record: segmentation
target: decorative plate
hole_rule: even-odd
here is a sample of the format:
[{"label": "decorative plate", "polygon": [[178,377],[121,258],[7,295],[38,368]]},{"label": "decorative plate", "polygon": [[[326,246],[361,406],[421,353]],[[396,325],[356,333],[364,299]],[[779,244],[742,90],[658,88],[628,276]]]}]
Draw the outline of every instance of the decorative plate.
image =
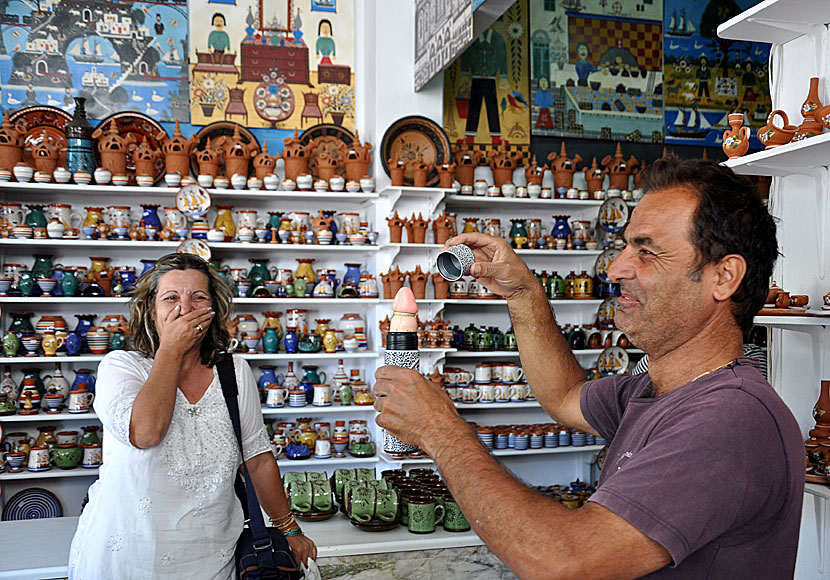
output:
[{"label": "decorative plate", "polygon": [[620,374],[624,374],[627,370],[629,365],[629,355],[622,347],[613,346],[603,350],[598,357],[597,368],[602,375],[605,376]]},{"label": "decorative plate", "polygon": [[611,264],[620,254],[621,250],[614,248],[610,248],[610,249],[603,251],[597,258],[594,265],[596,276],[603,282],[612,282],[608,276],[607,271]]},{"label": "decorative plate", "polygon": [[[132,133],[136,138],[136,145],[140,144],[142,139],[146,139],[149,145],[155,150],[161,150],[161,141],[157,137],[161,132],[166,139],[166,131],[156,120],[142,113],[130,111],[125,111],[111,115],[103,120],[97,127],[106,133],[110,125],[115,122],[121,135]],[[156,184],[163,178],[165,171],[165,161],[163,156],[159,155],[154,164],[155,173],[154,178]],[[126,166],[130,184],[135,186],[135,164],[132,158],[132,152],[128,152]],[[100,155],[96,146],[95,149],[96,166],[100,166]]]},{"label": "decorative plate", "polygon": [[625,201],[619,197],[613,197],[608,199],[600,206],[598,219],[599,223],[603,230],[610,232],[620,232],[628,221],[629,215],[629,208]]},{"label": "decorative plate", "polygon": [[[10,122],[25,131],[23,139],[26,147],[23,154],[23,161],[31,167],[35,167],[31,148],[42,142],[44,131],[46,139],[56,144],[61,148],[65,148],[67,144],[64,127],[72,119],[72,115],[61,109],[49,106],[31,106],[19,110],[10,115]],[[58,167],[65,166],[65,152],[59,153]]]},{"label": "decorative plate", "polygon": [[197,184],[183,186],[178,192],[176,196],[176,205],[179,210],[188,217],[195,218],[203,217],[207,212],[211,206],[211,198],[209,192],[203,187]]},{"label": "decorative plate", "polygon": [[312,138],[317,146],[312,150],[309,156],[309,167],[315,179],[319,178],[316,166],[316,159],[326,153],[330,156],[333,155],[339,160],[336,171],[338,175],[345,176],[345,167],[340,154],[337,150],[338,144],[343,143],[347,148],[354,142],[354,135],[346,129],[336,124],[318,124],[304,131],[299,137],[300,141],[303,145],[307,145]]},{"label": "decorative plate", "polygon": [[[452,162],[451,144],[447,135],[441,126],[426,117],[418,116],[409,116],[400,119],[393,123],[386,131],[383,137],[380,149],[381,161],[385,172],[391,176],[389,166],[389,159],[400,159],[412,162],[416,161],[420,153],[423,157],[424,162],[440,165]],[[437,171],[433,166],[427,178],[427,186],[431,187],[436,185],[440,178]],[[404,175],[404,185],[413,186],[413,171],[409,165]]]},{"label": "decorative plate", "polygon": [[279,81],[265,76],[263,81],[254,90],[254,107],[256,112],[261,118],[270,123],[272,129],[276,129],[276,124],[289,118],[295,109],[295,100],[292,90],[280,76]]},{"label": "decorative plate", "polygon": [[[209,137],[213,141],[222,136],[232,137],[236,127],[238,127],[240,136],[245,144],[253,142],[257,145],[257,154],[261,149],[261,145],[251,131],[244,127],[233,122],[225,121],[218,121],[205,126],[195,135],[199,142],[193,148],[191,154],[191,170],[194,176],[199,174],[198,164],[196,161],[196,151],[204,148]],[[254,174],[253,163],[249,163],[249,177]],[[224,158],[220,166],[220,175],[224,175]]]},{"label": "decorative plate", "polygon": [[196,255],[209,262],[211,258],[211,250],[208,244],[203,240],[191,238],[183,241],[179,245],[176,250],[177,253],[186,253]]},{"label": "decorative plate", "polygon": [[598,323],[602,329],[611,329],[615,328],[614,317],[619,306],[618,299],[617,297],[610,297],[603,300],[598,309],[597,316]]},{"label": "decorative plate", "polygon": [[10,498],[5,504],[2,515],[2,521],[8,521],[62,517],[63,511],[59,499],[50,491],[40,488],[30,488],[19,492]]},{"label": "decorative plate", "polygon": [[338,507],[332,507],[332,509],[326,512],[304,512],[292,511],[296,519],[307,521],[321,521],[329,519],[335,515],[338,511]]}]

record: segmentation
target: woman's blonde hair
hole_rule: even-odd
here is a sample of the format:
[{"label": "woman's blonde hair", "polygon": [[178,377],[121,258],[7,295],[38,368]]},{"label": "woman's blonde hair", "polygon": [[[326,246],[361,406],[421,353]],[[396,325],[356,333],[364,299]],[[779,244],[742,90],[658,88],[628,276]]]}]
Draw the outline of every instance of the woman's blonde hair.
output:
[{"label": "woman's blonde hair", "polygon": [[230,348],[231,338],[227,326],[231,308],[232,291],[223,279],[201,257],[191,254],[173,253],[164,256],[157,260],[153,268],[140,277],[132,291],[129,306],[130,315],[129,322],[132,348],[148,358],[154,358],[159,345],[159,338],[153,318],[159,282],[163,275],[174,270],[196,270],[205,275],[208,281],[208,292],[216,315],[207,328],[200,348],[200,357],[202,364],[209,366],[215,365],[221,354]]}]

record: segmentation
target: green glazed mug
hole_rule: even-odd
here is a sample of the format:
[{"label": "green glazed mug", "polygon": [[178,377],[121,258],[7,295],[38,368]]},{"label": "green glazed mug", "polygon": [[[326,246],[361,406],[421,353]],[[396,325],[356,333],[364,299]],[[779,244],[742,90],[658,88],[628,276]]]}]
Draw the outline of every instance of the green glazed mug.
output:
[{"label": "green glazed mug", "polygon": [[344,488],[346,481],[355,481],[355,474],[353,469],[343,468],[337,468],[334,472],[333,479],[335,495],[338,499],[342,501]]},{"label": "green glazed mug", "polygon": [[71,469],[76,467],[81,463],[82,455],[82,449],[75,444],[68,443],[66,444],[61,444],[52,450],[52,458],[56,466],[57,466],[61,469]]},{"label": "green glazed mug", "polygon": [[366,523],[370,522],[375,512],[376,492],[377,491],[374,487],[365,485],[356,485],[350,489],[349,514],[350,518],[360,523]]},{"label": "green glazed mug", "polygon": [[435,531],[437,525],[443,521],[444,511],[444,506],[438,505],[435,498],[427,496],[408,497],[408,522],[407,527],[410,532],[420,534],[431,533]]},{"label": "green glazed mug", "polygon": [[293,481],[290,486],[290,509],[295,512],[307,512],[311,510],[313,498],[312,487],[312,483],[307,481]]},{"label": "green glazed mug", "polygon": [[375,516],[380,520],[384,522],[391,522],[395,520],[398,514],[399,500],[397,493],[393,490],[389,489],[381,489],[379,488],[375,490]]},{"label": "green glazed mug", "polygon": [[443,526],[446,531],[453,532],[463,532],[471,530],[471,526],[452,495],[446,495],[443,497],[444,513]]},{"label": "green glazed mug", "polygon": [[284,487],[287,492],[290,486],[293,482],[307,481],[306,474],[305,472],[288,472],[283,475]]},{"label": "green glazed mug", "polygon": [[312,505],[313,511],[320,512],[330,512],[333,506],[331,485],[328,480],[320,481],[316,480],[311,482],[312,490]]},{"label": "green glazed mug", "polygon": [[361,468],[359,467],[354,470],[355,471],[356,479],[360,481],[371,480],[375,480],[376,476],[376,472],[375,468]]},{"label": "green glazed mug", "polygon": [[326,472],[306,472],[306,481],[327,481],[328,477]]}]

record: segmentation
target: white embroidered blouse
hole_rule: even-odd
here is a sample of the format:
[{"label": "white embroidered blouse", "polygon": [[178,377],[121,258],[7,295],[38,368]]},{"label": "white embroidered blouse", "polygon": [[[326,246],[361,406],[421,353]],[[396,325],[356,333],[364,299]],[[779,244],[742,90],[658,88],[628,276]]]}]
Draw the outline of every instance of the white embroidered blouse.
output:
[{"label": "white embroidered blouse", "polygon": [[[80,580],[149,578],[162,579],[226,580],[234,577],[233,552],[243,525],[243,512],[232,487],[241,460],[217,373],[202,398],[193,405],[178,390],[171,424],[161,443],[149,449],[138,449],[129,442],[129,426],[133,402],[149,375],[153,362],[135,352],[115,351],[108,354],[99,364],[94,408],[104,427],[103,462],[98,480],[89,488],[89,502],[84,509],[70,549],[69,580]],[[270,450],[253,373],[245,360],[234,355],[245,460]]]}]

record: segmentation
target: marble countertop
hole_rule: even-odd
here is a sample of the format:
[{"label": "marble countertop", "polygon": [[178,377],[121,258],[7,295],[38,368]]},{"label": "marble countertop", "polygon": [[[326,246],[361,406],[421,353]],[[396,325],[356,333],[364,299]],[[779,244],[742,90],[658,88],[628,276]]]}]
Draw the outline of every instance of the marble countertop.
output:
[{"label": "marble countertop", "polygon": [[[481,540],[473,531],[458,533],[446,532],[440,527],[432,534],[417,535],[408,532],[407,528],[400,525],[391,530],[380,532],[367,532],[354,527],[344,515],[338,514],[331,519],[321,522],[300,522],[305,532],[318,545],[318,558],[475,546],[484,545]],[[26,520],[0,523],[0,536],[7,538],[38,538],[38,542],[24,542],[17,544],[17,549],[0,560],[0,579],[29,580],[39,580],[65,577],[70,544],[78,522],[78,517],[65,517],[52,519]]]}]

